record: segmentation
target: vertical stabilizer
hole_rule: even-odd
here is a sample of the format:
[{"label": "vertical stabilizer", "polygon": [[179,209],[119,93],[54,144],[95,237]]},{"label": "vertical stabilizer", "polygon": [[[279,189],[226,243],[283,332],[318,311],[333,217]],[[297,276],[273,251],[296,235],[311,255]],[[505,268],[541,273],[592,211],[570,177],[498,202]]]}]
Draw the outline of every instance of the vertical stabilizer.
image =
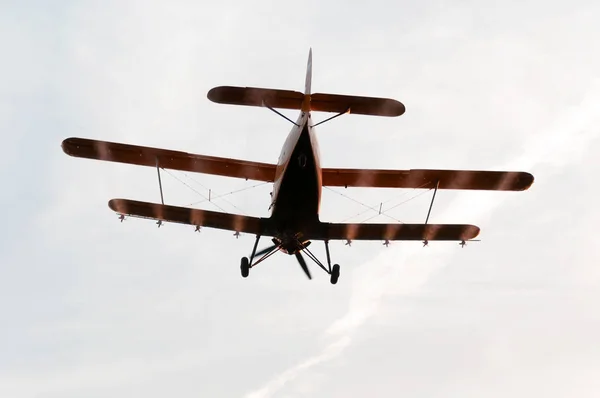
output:
[{"label": "vertical stabilizer", "polygon": [[305,85],[305,89],[304,94],[311,94],[312,73],[312,48],[310,48],[309,53],[306,72]]}]

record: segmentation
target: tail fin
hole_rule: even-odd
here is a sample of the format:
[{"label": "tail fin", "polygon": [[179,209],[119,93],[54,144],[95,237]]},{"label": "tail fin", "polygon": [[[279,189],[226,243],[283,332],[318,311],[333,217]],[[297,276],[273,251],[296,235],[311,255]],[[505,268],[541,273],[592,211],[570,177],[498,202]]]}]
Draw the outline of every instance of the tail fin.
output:
[{"label": "tail fin", "polygon": [[308,94],[307,95],[311,94],[312,73],[312,48],[310,48],[309,53],[307,64],[307,67],[305,81],[305,89],[304,94]]}]

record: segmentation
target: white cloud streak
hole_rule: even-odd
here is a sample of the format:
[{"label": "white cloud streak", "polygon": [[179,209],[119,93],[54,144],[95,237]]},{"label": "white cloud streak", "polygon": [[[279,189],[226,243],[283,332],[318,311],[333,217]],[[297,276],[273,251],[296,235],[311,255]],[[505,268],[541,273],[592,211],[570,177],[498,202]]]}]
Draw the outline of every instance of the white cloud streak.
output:
[{"label": "white cloud streak", "polygon": [[[388,295],[413,294],[423,287],[434,273],[445,266],[444,261],[429,261],[421,256],[422,250],[417,246],[388,249],[380,255],[354,271],[353,291],[349,308],[346,314],[331,324],[326,333],[332,342],[326,345],[321,352],[307,359],[278,375],[260,388],[246,395],[247,398],[265,398],[270,397],[301,376],[303,372],[338,357],[350,346],[353,333],[376,315],[384,297]],[[590,142],[599,137],[600,133],[595,128],[600,120],[597,110],[600,106],[600,81],[594,79],[587,94],[580,104],[574,105],[562,113],[556,122],[552,131],[540,131],[524,144],[522,154],[512,158],[498,169],[515,169],[532,171],[538,184],[548,183],[552,172],[578,159]],[[489,199],[476,202],[470,201],[467,209],[461,205],[470,193],[466,193],[458,196],[455,202],[446,209],[445,213],[468,217],[481,223],[487,218],[501,205],[509,199],[501,193]],[[448,246],[440,246],[435,249],[440,256],[450,254]],[[552,166],[553,170],[537,168],[544,163]],[[518,196],[511,195],[510,199],[518,199]],[[535,189],[535,182],[531,189]]]}]

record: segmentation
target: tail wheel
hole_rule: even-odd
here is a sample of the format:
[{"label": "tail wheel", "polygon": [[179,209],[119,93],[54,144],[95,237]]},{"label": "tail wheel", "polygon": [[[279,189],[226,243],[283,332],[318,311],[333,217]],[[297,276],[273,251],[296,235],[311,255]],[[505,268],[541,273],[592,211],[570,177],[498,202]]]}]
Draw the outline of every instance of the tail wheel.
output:
[{"label": "tail wheel", "polygon": [[330,280],[331,284],[336,284],[339,278],[340,274],[340,266],[337,264],[335,264],[332,269]]},{"label": "tail wheel", "polygon": [[247,257],[243,257],[241,260],[241,264],[240,266],[242,277],[246,278],[249,274],[249,268],[250,270],[249,264],[249,260]]}]

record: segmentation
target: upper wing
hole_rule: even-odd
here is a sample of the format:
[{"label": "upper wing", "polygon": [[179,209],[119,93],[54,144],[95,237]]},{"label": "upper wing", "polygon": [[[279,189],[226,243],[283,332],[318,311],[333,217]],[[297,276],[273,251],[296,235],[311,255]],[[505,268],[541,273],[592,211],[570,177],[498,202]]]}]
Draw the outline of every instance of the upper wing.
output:
[{"label": "upper wing", "polygon": [[[64,152],[71,156],[154,167],[158,166],[167,169],[195,172],[270,182],[275,180],[276,165],[235,159],[192,154],[184,152],[148,147],[79,138],[68,138],[63,141],[62,146]],[[509,190],[517,191],[529,189],[534,179],[531,174],[524,172],[447,170],[372,170],[323,168],[322,173],[323,186],[406,188],[433,188],[439,180],[439,189]]]},{"label": "upper wing", "polygon": [[405,240],[409,241],[416,240],[466,241],[474,238],[478,235],[480,231],[479,227],[472,225],[449,224],[361,224],[361,223],[349,224],[323,223],[321,235],[314,239],[333,240],[397,240],[395,241]]},{"label": "upper wing", "polygon": [[147,166],[169,169],[202,173],[270,182],[274,181],[276,165],[249,161],[192,154],[184,152],[102,141],[79,138],[68,138],[63,141],[62,148],[66,154],[77,157]]},{"label": "upper wing", "polygon": [[381,170],[343,169],[323,168],[322,173],[322,181],[324,186],[367,187],[392,188],[434,188],[439,181],[438,189],[487,190],[516,191],[526,190],[532,185],[534,178],[531,174],[524,172],[494,171],[441,170],[426,170],[422,169],[400,170]]},{"label": "upper wing", "polygon": [[125,199],[113,199],[109,201],[109,207],[114,211],[120,214],[142,218],[152,219],[170,222],[228,230],[252,234],[256,234],[269,235],[266,219],[247,216],[196,209],[129,200]]}]

